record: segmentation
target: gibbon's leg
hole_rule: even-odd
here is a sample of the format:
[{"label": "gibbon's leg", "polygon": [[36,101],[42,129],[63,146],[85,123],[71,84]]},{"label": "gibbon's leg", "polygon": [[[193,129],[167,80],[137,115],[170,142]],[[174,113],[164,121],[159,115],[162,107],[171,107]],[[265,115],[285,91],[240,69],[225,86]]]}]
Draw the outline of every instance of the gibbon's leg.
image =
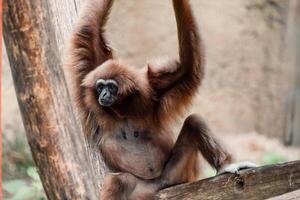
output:
[{"label": "gibbon's leg", "polygon": [[209,163],[213,167],[218,170],[224,165],[231,162],[231,157],[216,140],[217,139],[213,138],[206,124],[203,119],[198,116],[194,114],[187,117],[180,132],[174,147],[170,158],[163,172],[163,178],[168,186],[197,180],[199,175],[200,169],[198,165],[199,160],[198,159],[199,149],[203,156]]},{"label": "gibbon's leg", "polygon": [[136,184],[136,180],[130,174],[126,173],[108,173],[105,178],[103,187],[101,191],[101,200],[128,200],[127,195],[128,191],[131,191],[133,187],[134,188]]},{"label": "gibbon's leg", "polygon": [[182,183],[189,182],[197,180],[199,174],[198,159],[197,157],[199,150],[203,156],[209,163],[213,167],[217,170],[218,174],[226,173],[227,172],[232,173],[236,173],[240,170],[246,168],[256,167],[256,165],[252,163],[248,162],[244,162],[231,164],[232,162],[232,157],[218,142],[212,135],[208,127],[202,118],[194,114],[189,116],[185,121],[179,135],[175,145],[172,151],[172,154],[163,172],[162,179],[166,185],[164,186],[169,186]]}]

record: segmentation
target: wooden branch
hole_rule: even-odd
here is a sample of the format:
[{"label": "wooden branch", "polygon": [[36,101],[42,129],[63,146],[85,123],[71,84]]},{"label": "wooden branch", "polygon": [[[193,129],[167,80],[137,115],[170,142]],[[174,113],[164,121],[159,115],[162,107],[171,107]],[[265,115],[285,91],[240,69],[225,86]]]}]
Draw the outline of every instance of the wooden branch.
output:
[{"label": "wooden branch", "polygon": [[268,200],[295,200],[300,199],[300,190],[295,190],[297,191],[294,191],[287,193],[284,194],[276,197],[269,198]]},{"label": "wooden branch", "polygon": [[7,0],[3,2],[4,36],[18,100],[23,119],[28,141],[48,198],[53,200],[68,199],[99,199],[99,181],[88,157],[87,144],[81,130],[80,123],[76,120],[67,88],[65,79],[61,64],[61,51],[58,37],[62,37],[59,33],[59,27],[54,23],[60,23],[60,27],[64,26],[65,21],[53,21],[56,10],[53,9],[53,4],[71,8],[75,1],[73,0],[55,1],[41,1],[25,0],[13,1]]},{"label": "wooden branch", "polygon": [[187,199],[191,200],[195,199],[216,200],[222,200],[243,199],[252,200],[264,199],[280,195],[300,188],[300,160],[292,162],[281,164],[265,166],[253,169],[243,170],[239,175],[229,174],[222,175],[198,181],[198,182],[179,185],[161,191],[156,195],[156,199],[181,200]]}]

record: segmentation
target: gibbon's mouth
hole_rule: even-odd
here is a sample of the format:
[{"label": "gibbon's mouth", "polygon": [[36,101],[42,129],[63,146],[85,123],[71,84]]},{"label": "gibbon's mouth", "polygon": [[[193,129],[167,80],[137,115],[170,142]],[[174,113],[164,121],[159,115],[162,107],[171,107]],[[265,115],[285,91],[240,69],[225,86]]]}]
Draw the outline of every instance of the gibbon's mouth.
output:
[{"label": "gibbon's mouth", "polygon": [[98,101],[101,106],[103,106],[108,107],[112,105],[115,101],[114,99],[109,99],[99,98]]}]

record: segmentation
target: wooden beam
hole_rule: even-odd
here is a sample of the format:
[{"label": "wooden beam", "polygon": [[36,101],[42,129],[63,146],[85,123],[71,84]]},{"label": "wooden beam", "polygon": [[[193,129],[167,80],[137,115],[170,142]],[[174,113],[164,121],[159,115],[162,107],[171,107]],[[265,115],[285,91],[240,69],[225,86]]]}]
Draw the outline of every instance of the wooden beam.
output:
[{"label": "wooden beam", "polygon": [[[94,200],[99,199],[99,192],[98,179],[92,166],[88,155],[87,146],[80,124],[75,117],[62,68],[61,53],[59,41],[61,36],[57,33],[58,27],[55,23],[60,23],[61,28],[64,24],[64,20],[53,22],[55,11],[51,5],[54,4],[72,8],[74,4],[75,0],[53,1],[25,0],[13,1],[7,0],[3,2],[4,38],[6,45],[17,96],[29,144],[48,199],[52,200],[79,199],[89,199]],[[99,166],[99,170],[104,169]]]},{"label": "wooden beam", "polygon": [[189,199],[190,200],[198,199],[213,200],[225,200],[240,199],[255,200],[264,199],[280,195],[295,190],[300,189],[300,161],[294,161],[294,162],[265,166],[253,169],[244,170],[238,175],[230,174],[226,174],[206,179],[193,183],[184,184],[165,189],[161,191],[156,195],[156,199],[181,200]]}]

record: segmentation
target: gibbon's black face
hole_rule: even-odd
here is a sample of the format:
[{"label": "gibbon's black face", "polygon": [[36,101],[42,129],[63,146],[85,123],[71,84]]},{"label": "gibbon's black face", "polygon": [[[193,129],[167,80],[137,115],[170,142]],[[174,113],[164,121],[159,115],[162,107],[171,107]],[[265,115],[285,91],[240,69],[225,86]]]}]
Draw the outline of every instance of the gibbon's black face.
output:
[{"label": "gibbon's black face", "polygon": [[118,86],[117,82],[111,79],[106,80],[102,79],[98,79],[96,82],[96,89],[98,93],[98,101],[101,106],[103,106],[107,107],[112,105],[117,99],[118,90]]}]

